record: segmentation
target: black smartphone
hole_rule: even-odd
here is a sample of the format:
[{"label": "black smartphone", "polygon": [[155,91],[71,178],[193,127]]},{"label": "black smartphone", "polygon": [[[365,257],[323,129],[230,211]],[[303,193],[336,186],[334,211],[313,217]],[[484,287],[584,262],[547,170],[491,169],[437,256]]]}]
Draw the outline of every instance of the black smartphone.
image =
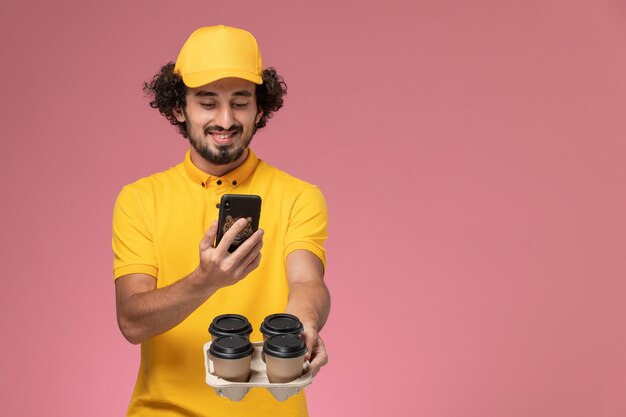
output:
[{"label": "black smartphone", "polygon": [[226,194],[221,197],[219,212],[218,227],[215,246],[217,246],[226,232],[238,219],[243,218],[248,219],[248,224],[237,236],[233,242],[228,248],[228,252],[233,252],[248,238],[258,229],[260,217],[261,205],[261,197],[257,195],[233,194]]}]

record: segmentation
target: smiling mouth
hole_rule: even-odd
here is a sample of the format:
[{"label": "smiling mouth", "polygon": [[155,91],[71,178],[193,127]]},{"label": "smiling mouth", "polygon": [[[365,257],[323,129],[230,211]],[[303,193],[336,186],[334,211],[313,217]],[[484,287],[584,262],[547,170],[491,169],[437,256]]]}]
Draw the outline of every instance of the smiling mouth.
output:
[{"label": "smiling mouth", "polygon": [[225,131],[220,132],[213,131],[209,132],[209,133],[218,145],[219,144],[227,144],[231,143],[233,139],[238,132],[238,131]]}]

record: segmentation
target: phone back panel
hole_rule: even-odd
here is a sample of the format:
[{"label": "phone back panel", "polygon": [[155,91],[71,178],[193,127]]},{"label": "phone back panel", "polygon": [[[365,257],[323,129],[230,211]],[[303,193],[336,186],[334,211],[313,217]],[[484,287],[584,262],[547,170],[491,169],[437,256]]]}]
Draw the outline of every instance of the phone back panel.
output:
[{"label": "phone back panel", "polygon": [[216,247],[230,227],[240,218],[246,218],[248,221],[248,226],[241,232],[237,236],[227,251],[232,252],[257,230],[259,225],[261,205],[261,197],[257,195],[231,194],[226,194],[221,197],[216,244]]}]

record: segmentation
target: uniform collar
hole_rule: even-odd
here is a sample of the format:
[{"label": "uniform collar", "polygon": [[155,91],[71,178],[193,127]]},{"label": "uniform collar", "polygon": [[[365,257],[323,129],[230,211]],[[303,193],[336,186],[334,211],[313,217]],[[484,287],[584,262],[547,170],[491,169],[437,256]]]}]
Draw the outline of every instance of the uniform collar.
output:
[{"label": "uniform collar", "polygon": [[223,185],[228,184],[234,186],[243,182],[253,173],[259,161],[252,149],[248,148],[248,154],[244,162],[239,166],[220,177],[211,175],[204,172],[194,165],[192,161],[191,161],[190,150],[187,150],[184,162],[184,168],[189,178],[194,182],[208,189],[212,184]]}]

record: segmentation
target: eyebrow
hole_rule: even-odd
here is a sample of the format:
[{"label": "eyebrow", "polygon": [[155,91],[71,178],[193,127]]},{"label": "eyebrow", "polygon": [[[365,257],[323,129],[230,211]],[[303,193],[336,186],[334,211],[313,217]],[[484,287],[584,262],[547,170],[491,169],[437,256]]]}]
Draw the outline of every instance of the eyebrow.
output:
[{"label": "eyebrow", "polygon": [[215,96],[217,96],[217,94],[213,92],[207,91],[198,91],[193,94],[197,97]]},{"label": "eyebrow", "polygon": [[[218,94],[214,92],[210,91],[205,91],[201,90],[203,91],[198,91],[193,94],[197,97],[214,97],[218,96]],[[233,93],[233,96],[237,96],[250,97],[253,95],[250,91],[245,90],[241,90]]]}]

